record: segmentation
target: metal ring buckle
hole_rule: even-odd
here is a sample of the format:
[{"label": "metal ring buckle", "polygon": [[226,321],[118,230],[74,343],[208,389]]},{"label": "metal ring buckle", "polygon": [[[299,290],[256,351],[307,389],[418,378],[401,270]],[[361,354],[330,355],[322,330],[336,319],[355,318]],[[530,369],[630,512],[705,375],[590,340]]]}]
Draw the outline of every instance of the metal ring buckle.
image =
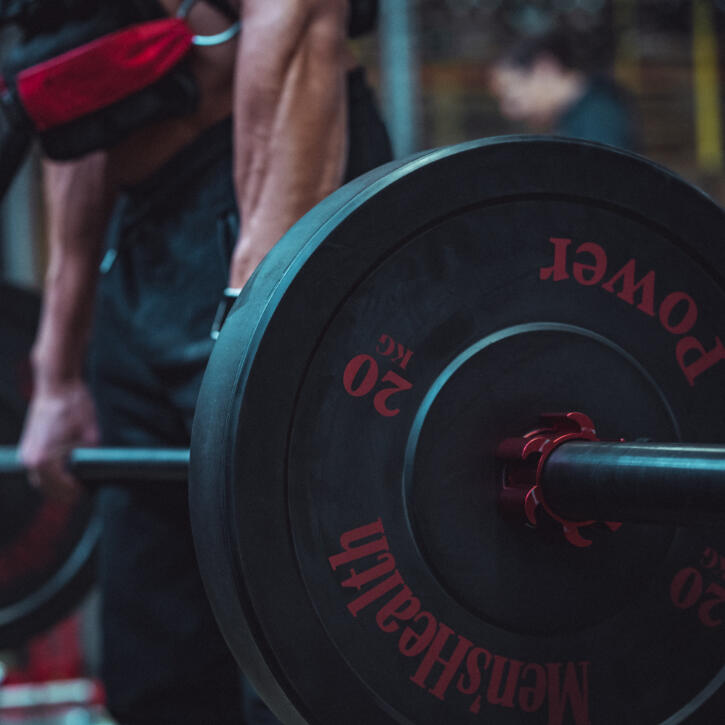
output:
[{"label": "metal ring buckle", "polygon": [[[222,44],[234,38],[240,31],[242,24],[238,21],[225,30],[219,33],[211,35],[194,35],[192,39],[192,45],[208,47]],[[176,16],[178,18],[183,19],[187,18],[191,9],[198,0],[184,0],[178,10]]]}]

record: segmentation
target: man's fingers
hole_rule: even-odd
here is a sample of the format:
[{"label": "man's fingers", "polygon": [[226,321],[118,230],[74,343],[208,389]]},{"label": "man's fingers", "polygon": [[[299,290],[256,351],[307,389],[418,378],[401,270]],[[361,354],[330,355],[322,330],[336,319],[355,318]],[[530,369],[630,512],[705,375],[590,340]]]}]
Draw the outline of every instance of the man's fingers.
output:
[{"label": "man's fingers", "polygon": [[28,470],[28,479],[31,485],[52,499],[65,503],[71,503],[77,499],[82,490],[80,483],[70,474],[66,471],[64,461],[54,460]]},{"label": "man's fingers", "polygon": [[100,442],[101,437],[100,435],[100,431],[97,425],[91,423],[83,429],[81,437],[81,443],[86,446],[97,446]]},{"label": "man's fingers", "polygon": [[72,503],[82,494],[82,487],[79,481],[65,470],[59,469],[53,476],[52,487],[52,491],[47,494],[55,499],[65,503]]}]

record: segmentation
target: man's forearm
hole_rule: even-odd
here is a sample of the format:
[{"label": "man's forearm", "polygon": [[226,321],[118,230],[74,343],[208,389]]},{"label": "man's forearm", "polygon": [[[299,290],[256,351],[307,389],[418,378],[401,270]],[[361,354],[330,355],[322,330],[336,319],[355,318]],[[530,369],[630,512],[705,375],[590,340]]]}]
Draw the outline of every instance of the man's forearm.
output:
[{"label": "man's forearm", "polygon": [[33,366],[37,385],[57,386],[81,376],[90,329],[92,305],[96,280],[97,256],[90,257],[90,248],[88,258],[72,255],[59,254],[60,259],[52,263],[53,270],[47,275],[43,303],[43,310],[39,331],[32,353]]},{"label": "man's forearm", "polygon": [[45,164],[46,204],[48,217],[49,258],[40,326],[32,355],[37,386],[60,386],[81,376],[90,328],[101,244],[114,193],[105,155],[95,154],[80,161],[68,164]]},{"label": "man's forearm", "polygon": [[234,111],[235,123],[235,178],[242,221],[242,234],[233,257],[229,286],[242,287],[256,265],[293,223],[340,184],[344,170],[347,116],[345,77],[347,1],[343,0],[249,0],[243,4],[243,28],[237,64]]}]

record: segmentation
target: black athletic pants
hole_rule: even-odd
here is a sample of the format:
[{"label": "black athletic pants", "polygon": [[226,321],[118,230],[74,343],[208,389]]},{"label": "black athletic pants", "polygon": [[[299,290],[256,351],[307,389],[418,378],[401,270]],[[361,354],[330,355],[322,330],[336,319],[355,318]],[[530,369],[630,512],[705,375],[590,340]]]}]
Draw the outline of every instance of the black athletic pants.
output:
[{"label": "black athletic pants", "polygon": [[[227,281],[228,262],[239,226],[232,180],[232,127],[228,120],[209,129],[147,181],[123,193],[112,220],[97,302],[91,368],[105,445],[128,446],[188,446],[194,407],[205,365],[212,346],[209,333],[215,310]],[[100,493],[98,502],[103,524],[99,578],[102,596],[103,672],[111,713],[124,724],[145,723],[183,725],[275,722],[247,692],[210,612],[197,568],[190,531],[186,485],[150,484],[139,487],[108,486]],[[350,73],[348,84],[350,107],[348,179],[390,159],[390,145],[361,70]]]}]

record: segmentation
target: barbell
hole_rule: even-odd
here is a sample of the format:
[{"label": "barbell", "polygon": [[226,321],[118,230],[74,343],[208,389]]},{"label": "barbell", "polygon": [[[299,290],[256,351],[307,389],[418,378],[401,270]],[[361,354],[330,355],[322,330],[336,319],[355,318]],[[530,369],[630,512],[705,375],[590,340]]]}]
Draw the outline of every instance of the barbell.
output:
[{"label": "barbell", "polygon": [[214,346],[197,405],[190,457],[190,501],[197,556],[213,609],[228,644],[274,712],[286,723],[576,723],[712,723],[725,708],[725,531],[723,513],[725,256],[723,211],[705,195],[654,163],[592,143],[513,136],[440,149],[380,168],[340,189],[303,218],[270,253],[243,291]]},{"label": "barbell", "polygon": [[[158,482],[183,483],[188,481],[189,449],[171,448],[116,448],[90,447],[72,449],[67,455],[66,468],[82,482],[91,487],[115,482],[119,482],[130,485],[136,482],[147,482],[151,480]],[[21,459],[18,448],[12,446],[0,446],[0,479],[26,476],[26,468]]]},{"label": "barbell", "polygon": [[[555,436],[531,436],[504,440],[497,448],[497,458],[517,463],[516,472],[506,472],[502,478],[499,504],[503,514],[526,516],[533,526],[536,518],[527,510],[527,495],[539,486],[536,493],[559,520],[575,523],[613,520],[637,523],[674,523],[685,527],[725,520],[725,445],[648,442],[607,442],[573,433],[565,427],[561,442]],[[116,448],[91,447],[73,449],[67,454],[66,469],[92,490],[102,485],[142,486],[150,481],[177,484],[188,481],[190,450],[180,448]],[[24,478],[28,473],[15,446],[0,446],[0,480]],[[552,443],[543,463],[538,446],[524,454],[524,447],[533,443]],[[529,504],[536,508],[542,504],[529,498]],[[534,454],[533,466],[524,459]],[[581,415],[575,413],[568,416],[569,421]],[[588,421],[591,432],[595,430],[593,421]]]}]

